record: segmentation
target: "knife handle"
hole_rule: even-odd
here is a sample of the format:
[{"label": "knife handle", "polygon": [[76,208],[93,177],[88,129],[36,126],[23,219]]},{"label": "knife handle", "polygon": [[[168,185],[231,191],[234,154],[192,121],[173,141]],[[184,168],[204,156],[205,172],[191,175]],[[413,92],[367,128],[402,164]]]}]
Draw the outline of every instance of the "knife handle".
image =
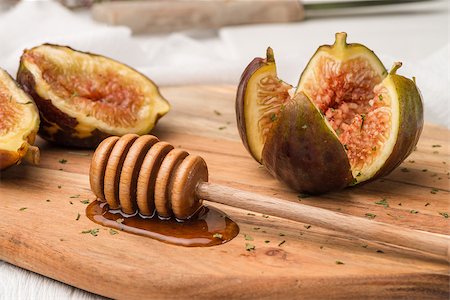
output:
[{"label": "knife handle", "polygon": [[135,33],[160,33],[192,29],[215,29],[225,26],[266,23],[280,23],[300,21],[304,18],[304,9],[299,0],[226,0],[192,1],[181,0],[169,1],[152,0],[150,1],[137,0],[133,1],[117,1],[96,3],[92,8],[92,14],[95,20],[112,25],[123,25],[128,27]]}]

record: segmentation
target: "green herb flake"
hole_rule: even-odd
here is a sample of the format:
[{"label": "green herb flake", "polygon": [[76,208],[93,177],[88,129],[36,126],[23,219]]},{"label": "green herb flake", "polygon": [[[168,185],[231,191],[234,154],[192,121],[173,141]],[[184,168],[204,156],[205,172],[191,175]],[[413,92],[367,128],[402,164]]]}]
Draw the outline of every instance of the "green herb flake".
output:
[{"label": "green herb flake", "polygon": [[432,144],[432,148],[435,148],[442,147],[442,146],[438,144],[434,144],[433,146]]},{"label": "green herb flake", "polygon": [[245,250],[248,251],[254,251],[256,247],[252,244],[248,243],[246,243],[245,246]]},{"label": "green herb flake", "polygon": [[272,113],[270,117],[272,122],[275,122],[277,119],[277,117],[275,113]]},{"label": "green herb flake", "polygon": [[409,172],[408,168],[405,167],[400,170],[403,172]]},{"label": "green herb flake", "polygon": [[338,265],[344,265],[344,262],[337,260],[334,262]]},{"label": "green herb flake", "polygon": [[286,241],[284,240],[282,241],[278,244],[279,247],[283,245]]},{"label": "green herb flake", "polygon": [[88,199],[84,200],[80,200],[80,203],[85,204],[89,204],[90,202],[90,200]]},{"label": "green herb flake", "polygon": [[226,126],[222,126],[218,128],[219,130],[223,130],[227,128]]},{"label": "green herb flake", "polygon": [[439,190],[440,189],[432,188],[433,189],[429,192],[432,194],[437,194],[437,193]]},{"label": "green herb flake", "polygon": [[309,229],[313,226],[310,225],[304,225],[304,228]]},{"label": "green herb flake", "polygon": [[386,198],[383,198],[379,201],[375,202],[375,204],[384,206],[384,208],[390,207],[389,206],[389,204]]},{"label": "green herb flake", "polygon": [[269,241],[271,240],[265,240],[264,243],[266,243],[266,244],[271,242]]},{"label": "green herb flake", "polygon": [[374,219],[376,216],[376,214],[370,213],[366,213],[365,216],[369,219]]},{"label": "green herb flake", "polygon": [[383,96],[384,95],[380,94],[379,93],[378,98],[380,101],[383,101]]},{"label": "green herb flake", "polygon": [[440,215],[447,219],[449,218],[449,216],[448,212],[439,212]]},{"label": "green herb flake", "polygon": [[361,172],[357,172],[359,173],[355,176],[360,177],[362,175]]},{"label": "green herb flake", "polygon": [[66,164],[68,161],[65,159],[61,159],[60,158],[59,163],[64,164]]},{"label": "green herb flake", "polygon": [[416,214],[420,212],[416,210],[415,210],[410,210],[411,215],[412,214]]},{"label": "green herb flake", "polygon": [[253,237],[249,236],[251,235],[244,234],[244,239],[248,241],[253,241],[254,240]]},{"label": "green herb flake", "polygon": [[79,198],[80,196],[80,194],[75,194],[77,195],[73,195],[68,198]]},{"label": "green herb flake", "polygon": [[375,145],[373,148],[372,146],[372,151],[376,151],[377,149],[377,147]]},{"label": "green herb flake", "polygon": [[258,227],[254,227],[253,230],[256,230],[254,231],[259,230],[262,228]]},{"label": "green herb flake", "polygon": [[255,214],[251,213],[247,213],[247,215],[251,216],[255,216]]},{"label": "green herb flake", "polygon": [[425,207],[431,205],[431,204],[427,202],[425,205]]},{"label": "green herb flake", "polygon": [[87,230],[80,232],[83,234],[91,234],[93,236],[98,236],[99,230],[100,229],[89,229],[91,230]]},{"label": "green herb flake", "polygon": [[264,218],[269,218],[269,216],[264,214],[260,215]]},{"label": "green herb flake", "polygon": [[115,235],[119,233],[117,230],[110,228],[109,232],[110,234],[111,235]]},{"label": "green herb flake", "polygon": [[218,116],[221,116],[223,114],[217,110],[214,110],[214,114]]},{"label": "green herb flake", "polygon": [[310,194],[304,193],[300,193],[302,194],[297,195],[297,197],[302,199],[312,197]]},{"label": "green herb flake", "polygon": [[27,207],[23,207],[19,209],[19,211],[23,211],[27,209]]},{"label": "green herb flake", "polygon": [[79,220],[81,215],[78,213],[76,219],[74,220],[78,221]]},{"label": "green herb flake", "polygon": [[213,238],[223,239],[223,235],[219,233],[215,233],[214,235],[213,233]]},{"label": "green herb flake", "polygon": [[123,218],[120,218],[116,219],[116,222],[120,224],[121,224],[125,221],[124,220]]}]

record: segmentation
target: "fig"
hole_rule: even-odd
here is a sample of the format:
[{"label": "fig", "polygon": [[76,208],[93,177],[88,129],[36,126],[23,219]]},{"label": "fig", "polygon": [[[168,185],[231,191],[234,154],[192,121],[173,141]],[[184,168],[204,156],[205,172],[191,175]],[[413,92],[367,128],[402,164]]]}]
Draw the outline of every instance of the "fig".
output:
[{"label": "fig", "polygon": [[17,84],[11,76],[4,70],[0,68],[0,171],[12,166],[18,164],[24,159],[35,164],[39,162],[39,149],[33,145],[39,126],[39,114],[36,106],[31,97],[24,92]]},{"label": "fig", "polygon": [[[303,72],[293,97],[284,98],[284,93],[280,96],[271,98],[276,104],[271,104],[260,109],[270,110],[272,105],[276,107],[272,123],[263,129],[249,132],[248,128],[254,128],[259,116],[257,94],[247,95],[244,90],[250,91],[250,86],[257,91],[260,81],[253,81],[248,67],[242,76],[240,85],[236,101],[237,117],[242,139],[250,153],[260,153],[260,159],[255,159],[264,165],[271,174],[297,191],[315,194],[331,191],[375,179],[388,174],[398,166],[412,151],[417,143],[423,127],[423,113],[422,96],[414,81],[397,74],[402,63],[395,63],[389,74],[373,52],[361,44],[346,44],[346,33],[337,33],[334,45],[320,46]],[[246,113],[245,109],[253,106],[245,103],[251,100],[257,108]],[[253,148],[250,139],[259,142],[258,147]],[[251,70],[253,74],[265,71],[261,68]],[[270,76],[277,78],[276,72],[269,71]],[[253,114],[254,119],[250,116],[240,121],[241,117]],[[249,138],[251,134],[260,136]],[[264,103],[273,103],[270,99]],[[253,126],[246,122],[254,122]]]},{"label": "fig", "polygon": [[17,78],[23,89],[31,95],[38,106],[41,118],[41,125],[39,129],[39,135],[48,141],[67,146],[91,148],[96,146],[107,136],[133,133],[141,135],[150,132],[158,120],[170,110],[170,104],[161,95],[157,86],[148,78],[130,67],[104,56],[78,51],[68,47],[49,44],[44,44],[25,51],[21,57]]}]

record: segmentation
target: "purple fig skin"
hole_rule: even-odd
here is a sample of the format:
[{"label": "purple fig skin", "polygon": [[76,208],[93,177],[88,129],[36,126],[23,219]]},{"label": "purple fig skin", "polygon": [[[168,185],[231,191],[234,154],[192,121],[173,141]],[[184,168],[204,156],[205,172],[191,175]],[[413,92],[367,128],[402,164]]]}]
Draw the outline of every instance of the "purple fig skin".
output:
[{"label": "purple fig skin", "polygon": [[262,67],[267,63],[267,59],[256,57],[258,58],[254,58],[246,68],[241,76],[237,91],[235,106],[236,115],[237,121],[237,126],[239,133],[241,139],[246,149],[252,156],[255,160],[259,162],[258,158],[254,156],[254,155],[250,149],[247,139],[247,135],[245,115],[245,96],[246,92],[250,79],[255,72]]},{"label": "purple fig skin", "polygon": [[299,92],[282,110],[267,138],[263,151],[263,164],[272,175],[296,191],[314,194],[319,194],[334,190],[338,190],[347,187],[353,180],[350,165],[344,148],[337,137],[327,125],[321,113],[304,93]]}]

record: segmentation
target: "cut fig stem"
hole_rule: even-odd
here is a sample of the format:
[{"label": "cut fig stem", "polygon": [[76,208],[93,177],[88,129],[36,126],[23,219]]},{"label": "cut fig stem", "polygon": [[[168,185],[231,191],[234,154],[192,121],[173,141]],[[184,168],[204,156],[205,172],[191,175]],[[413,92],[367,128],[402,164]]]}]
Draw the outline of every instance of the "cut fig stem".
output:
[{"label": "cut fig stem", "polygon": [[270,47],[268,47],[266,51],[266,60],[267,62],[271,62],[273,63],[275,62],[273,49]]},{"label": "cut fig stem", "polygon": [[34,165],[38,165],[40,161],[40,152],[39,148],[35,146],[29,145],[26,153],[23,160],[30,164]]},{"label": "cut fig stem", "polygon": [[389,73],[389,74],[393,75],[396,74],[397,70],[402,66],[402,62],[394,62],[394,63]]},{"label": "cut fig stem", "polygon": [[440,260],[449,261],[447,253],[448,246],[450,242],[450,238],[443,235],[421,231],[403,228],[393,225],[331,211],[325,209],[301,204],[272,197],[257,194],[220,185],[203,182],[198,185],[196,192],[199,198],[213,202],[264,214],[317,226],[346,233],[370,241],[382,243],[387,243],[393,245],[421,251],[420,253],[425,254],[432,255]]},{"label": "cut fig stem", "polygon": [[345,47],[347,44],[347,33],[343,32],[337,32],[335,36],[335,45],[339,47]]}]

